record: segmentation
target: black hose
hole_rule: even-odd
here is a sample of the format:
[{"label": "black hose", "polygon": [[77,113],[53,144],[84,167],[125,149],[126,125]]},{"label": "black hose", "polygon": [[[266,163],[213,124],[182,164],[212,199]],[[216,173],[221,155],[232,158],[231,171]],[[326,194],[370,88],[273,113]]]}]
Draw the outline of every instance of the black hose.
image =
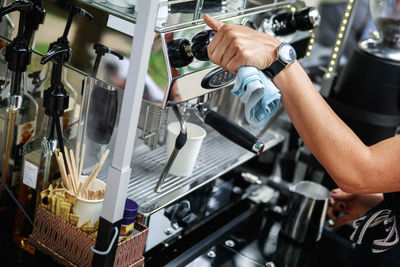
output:
[{"label": "black hose", "polygon": [[56,116],[53,116],[53,120],[55,124],[57,135],[58,142],[60,150],[60,151],[63,155],[64,162],[65,166],[67,166],[66,155],[65,153],[68,153],[68,151],[64,151],[63,135],[61,127],[60,118]]}]

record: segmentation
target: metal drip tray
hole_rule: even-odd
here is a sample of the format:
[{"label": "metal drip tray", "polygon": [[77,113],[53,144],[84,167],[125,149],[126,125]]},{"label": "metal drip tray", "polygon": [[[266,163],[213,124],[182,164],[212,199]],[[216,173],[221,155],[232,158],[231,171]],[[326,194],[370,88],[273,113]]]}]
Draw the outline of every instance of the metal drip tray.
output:
[{"label": "metal drip tray", "polygon": [[[207,135],[202,145],[193,174],[189,177],[181,177],[170,175],[165,179],[162,192],[156,193],[154,190],[159,177],[164,167],[166,160],[166,146],[161,147],[151,151],[147,147],[143,146],[137,149],[133,155],[132,175],[129,184],[127,197],[136,201],[139,205],[139,212],[146,217],[199,187],[213,180],[237,166],[254,157],[255,155],[229,141],[210,128],[206,127]],[[282,141],[284,137],[277,133],[269,130],[260,138],[265,144],[265,149],[269,149]]]}]

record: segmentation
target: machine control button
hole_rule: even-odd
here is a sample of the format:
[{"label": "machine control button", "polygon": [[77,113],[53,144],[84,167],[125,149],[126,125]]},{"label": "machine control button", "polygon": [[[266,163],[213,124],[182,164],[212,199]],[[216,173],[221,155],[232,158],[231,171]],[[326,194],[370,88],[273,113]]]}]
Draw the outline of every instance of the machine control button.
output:
[{"label": "machine control button", "polygon": [[225,243],[225,245],[229,247],[234,247],[235,246],[235,242],[234,241],[229,239],[230,240],[226,240]]},{"label": "machine control button", "polygon": [[216,255],[215,251],[211,250],[209,252],[208,250],[207,256],[210,258],[215,258],[216,256]]},{"label": "machine control button", "polygon": [[216,68],[207,74],[203,79],[201,83],[202,87],[206,89],[214,89],[226,86],[233,82],[236,78],[236,75],[228,71],[221,68]]},{"label": "machine control button", "polygon": [[222,83],[224,81],[223,78],[222,74],[220,72],[217,76],[217,83],[218,81],[217,85]]},{"label": "machine control button", "polygon": [[167,235],[171,235],[173,233],[173,229],[169,228],[168,228],[164,230],[164,233]]}]

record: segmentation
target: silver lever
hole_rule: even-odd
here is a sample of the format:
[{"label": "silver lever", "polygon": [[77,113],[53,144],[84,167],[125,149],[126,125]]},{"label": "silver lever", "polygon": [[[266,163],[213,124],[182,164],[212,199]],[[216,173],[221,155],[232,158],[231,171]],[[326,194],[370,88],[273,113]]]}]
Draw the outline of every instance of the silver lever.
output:
[{"label": "silver lever", "polygon": [[203,7],[204,3],[204,0],[197,0],[196,3],[195,11],[193,16],[193,20],[199,20],[201,17]]},{"label": "silver lever", "polygon": [[180,149],[186,144],[187,138],[187,131],[186,120],[182,115],[177,106],[173,106],[172,108],[175,114],[179,121],[180,125],[180,132],[176,139],[175,145],[174,149],[169,158],[160,176],[156,186],[155,188],[155,192],[160,192],[161,190],[162,185],[169,171],[177,156]]}]

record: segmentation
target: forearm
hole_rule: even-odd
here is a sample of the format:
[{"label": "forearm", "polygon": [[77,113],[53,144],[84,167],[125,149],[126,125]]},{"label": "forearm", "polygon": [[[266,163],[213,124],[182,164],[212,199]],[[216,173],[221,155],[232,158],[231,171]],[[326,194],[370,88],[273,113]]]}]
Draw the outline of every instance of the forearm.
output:
[{"label": "forearm", "polygon": [[314,87],[312,83],[300,65],[297,62],[284,70],[274,78],[274,82],[281,91],[282,97],[282,103],[289,116],[304,142],[313,154],[321,163],[339,186],[346,191],[362,193],[371,192],[371,185],[365,176],[367,163],[370,161],[371,153],[369,147],[365,146],[349,127],[335,114]]},{"label": "forearm", "polygon": [[[301,66],[297,62],[282,70],[273,80],[281,91],[283,104],[293,123],[307,146],[326,169],[339,186],[345,191],[357,193],[371,193],[400,191],[400,136],[390,138],[370,147],[365,146],[353,132],[331,109],[316,90]],[[216,33],[208,48],[208,55],[211,61],[225,69],[234,72],[241,66],[254,66],[260,69],[264,69],[275,61],[277,56],[277,51],[280,41],[273,37],[240,25],[233,25],[225,24],[206,15],[204,18],[206,22]]]}]

